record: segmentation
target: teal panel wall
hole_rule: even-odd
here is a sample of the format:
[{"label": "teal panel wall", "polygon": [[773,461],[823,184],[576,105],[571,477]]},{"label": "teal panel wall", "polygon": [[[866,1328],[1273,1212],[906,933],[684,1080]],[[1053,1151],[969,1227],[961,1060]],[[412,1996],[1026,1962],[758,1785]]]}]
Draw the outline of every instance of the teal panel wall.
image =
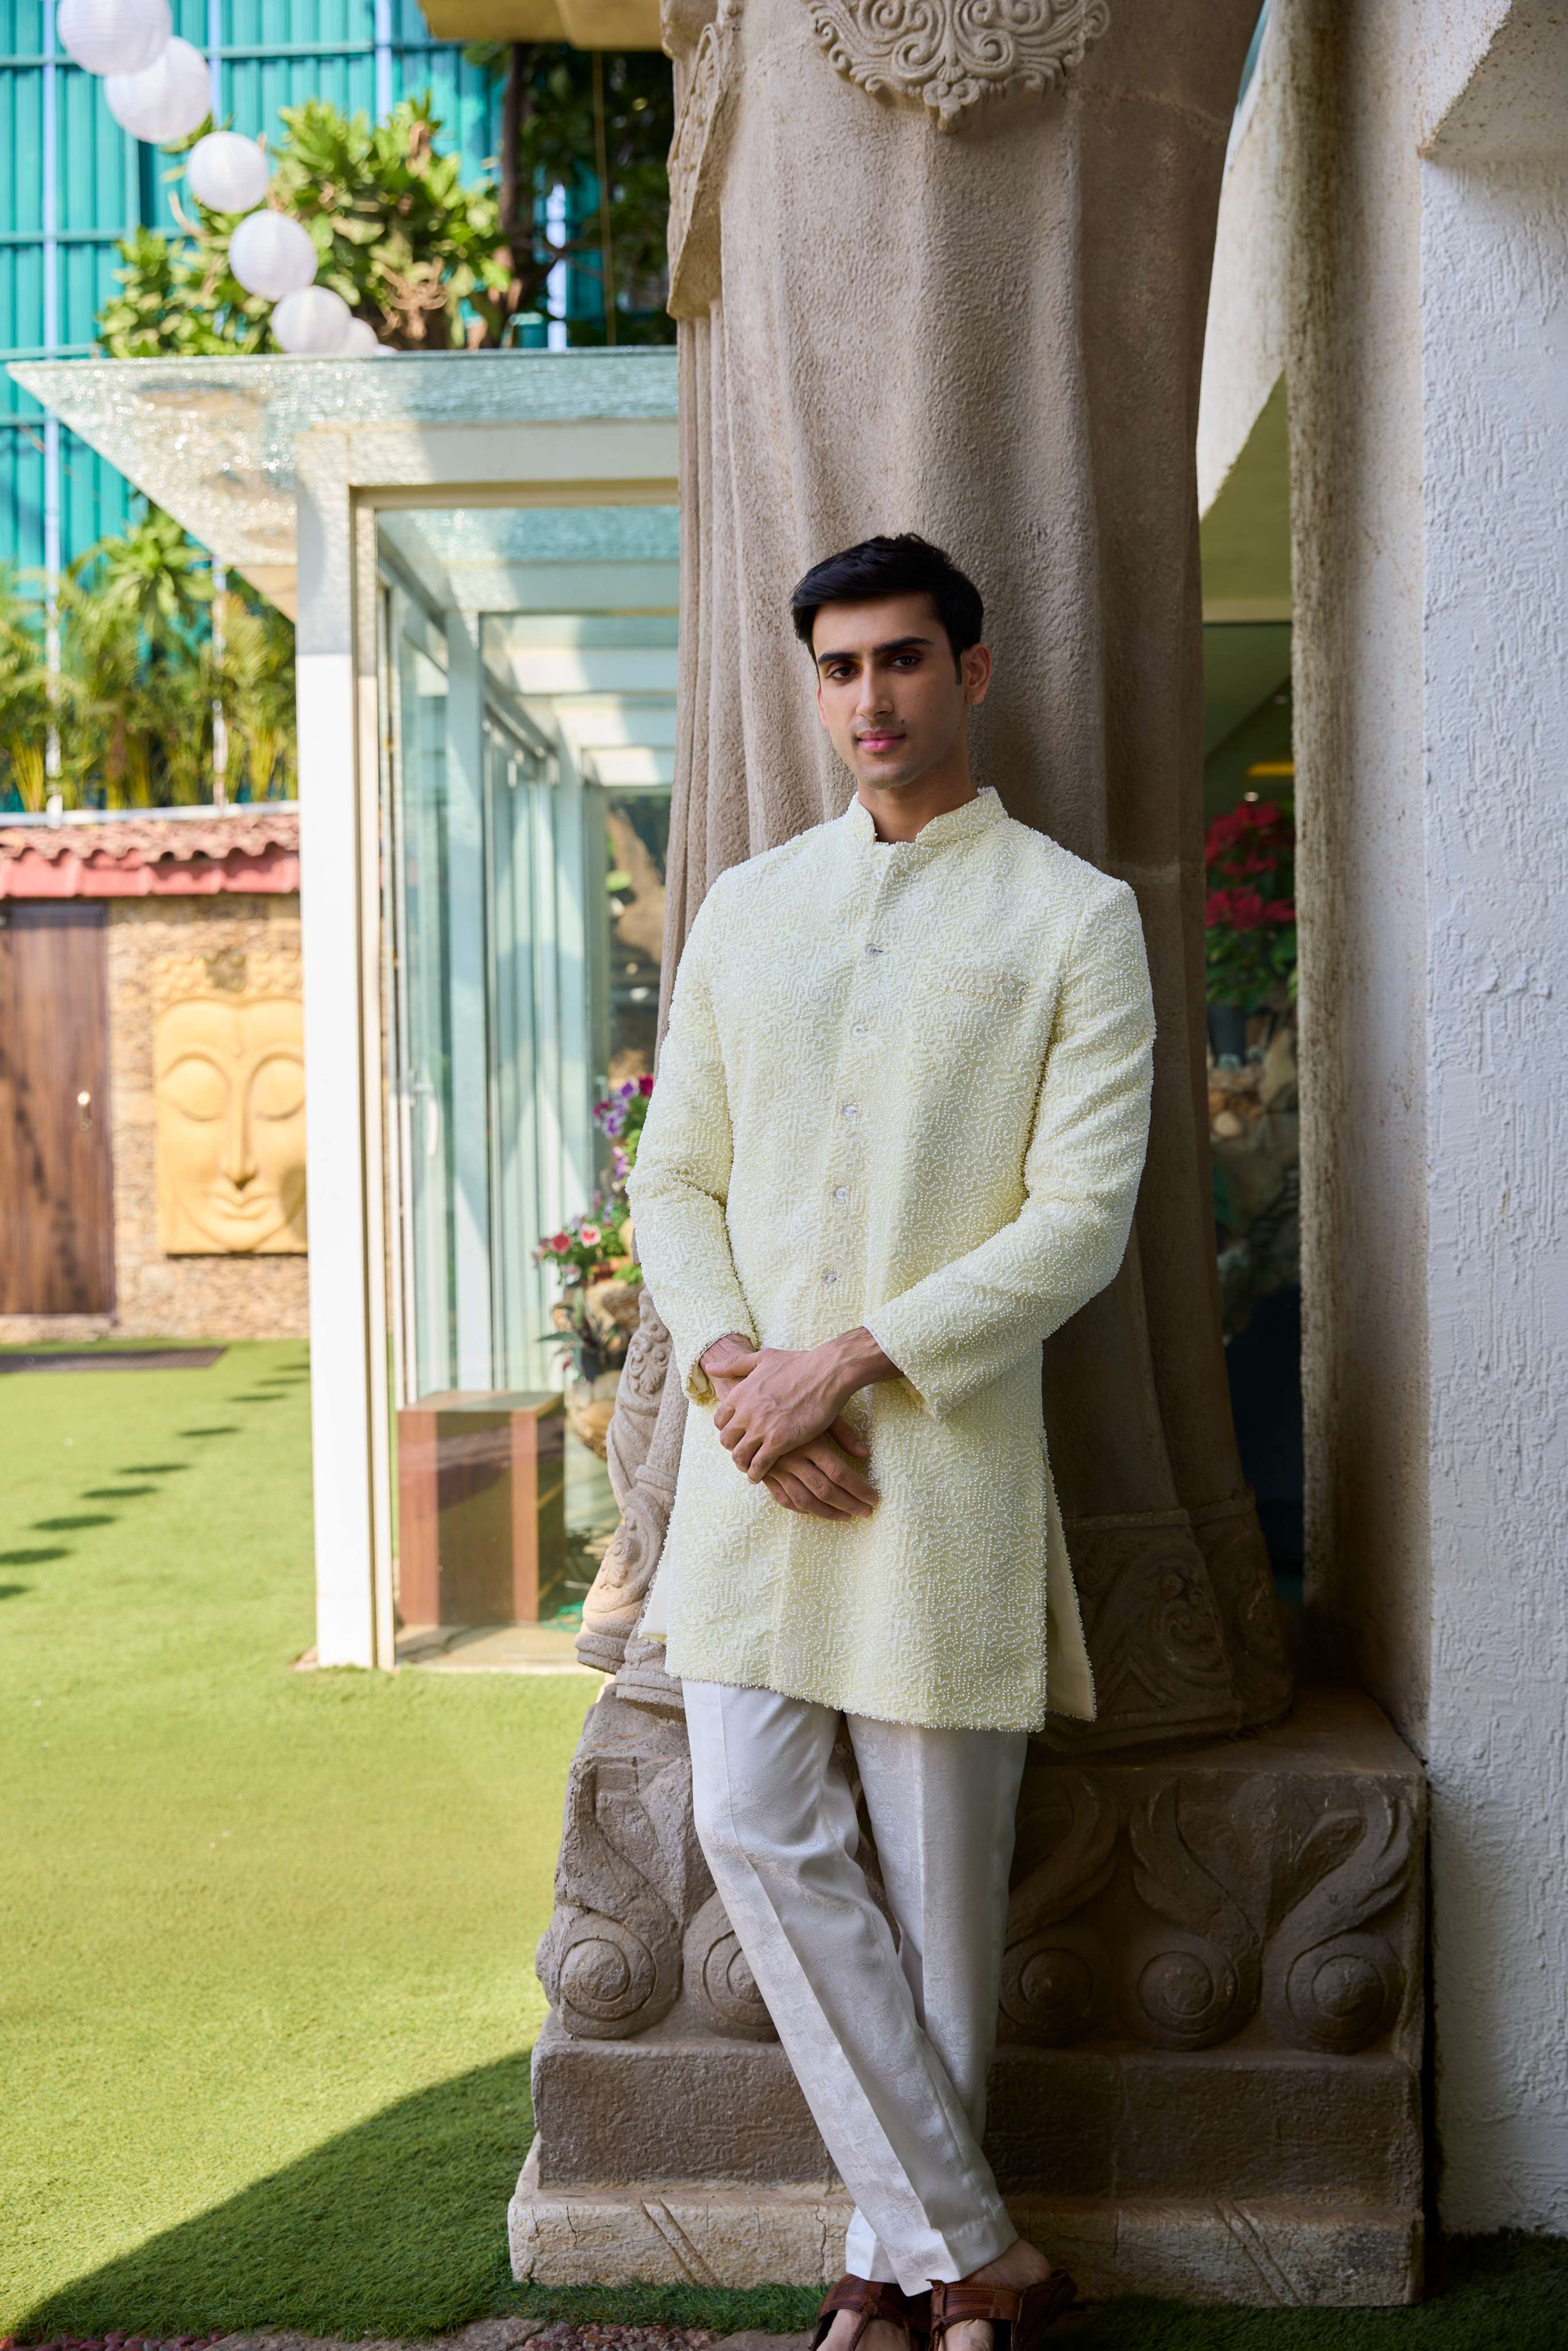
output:
[{"label": "teal panel wall", "polygon": [[[99,82],[65,59],[53,37],[54,0],[0,0],[0,367],[8,358],[90,352],[96,314],[111,287],[118,241],[138,224],[170,228],[169,158],[126,137],[110,117]],[[402,94],[431,89],[447,146],[460,151],[471,176],[493,157],[499,115],[499,87],[454,45],[432,41],[416,0],[172,0],[175,30],[217,63],[221,110],[241,131],[276,133],[277,108],[319,95],[345,110],[378,114]],[[116,471],[45,419],[37,405],[0,372],[0,563],[28,571],[67,563],[128,517],[133,495]]]}]

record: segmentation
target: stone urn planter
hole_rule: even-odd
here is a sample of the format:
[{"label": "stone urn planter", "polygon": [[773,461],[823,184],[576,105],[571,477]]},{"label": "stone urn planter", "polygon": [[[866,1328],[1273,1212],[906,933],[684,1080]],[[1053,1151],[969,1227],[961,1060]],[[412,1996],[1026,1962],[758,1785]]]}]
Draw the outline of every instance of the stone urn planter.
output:
[{"label": "stone urn planter", "polygon": [[622,1365],[640,1312],[642,1285],[610,1277],[589,1283],[582,1295],[582,1310],[590,1335],[577,1350],[576,1376],[568,1384],[565,1403],[568,1424],[575,1436],[601,1459],[607,1458],[607,1440]]},{"label": "stone urn planter", "polygon": [[568,1425],[574,1436],[601,1459],[606,1459],[608,1434],[622,1374],[619,1366],[600,1372],[595,1377],[572,1379],[565,1394],[565,1409]]}]

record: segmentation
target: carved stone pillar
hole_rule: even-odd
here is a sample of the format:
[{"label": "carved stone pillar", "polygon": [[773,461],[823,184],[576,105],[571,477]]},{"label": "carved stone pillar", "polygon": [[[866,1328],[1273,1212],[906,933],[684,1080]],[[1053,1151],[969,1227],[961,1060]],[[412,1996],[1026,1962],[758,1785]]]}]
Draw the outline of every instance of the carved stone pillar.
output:
[{"label": "carved stone pillar", "polygon": [[[1123,1271],[1045,1350],[1045,1421],[1099,1688],[1098,1721],[1047,1727],[1026,1775],[992,2137],[1016,2210],[1091,2282],[1270,2300],[1400,2300],[1418,2275],[1419,1772],[1372,1708],[1235,1741],[1281,1719],[1291,1693],[1267,1555],[1236,1454],[1221,1343],[1207,1153],[1202,940],[1200,611],[1194,457],[1199,358],[1220,171],[1254,0],[1023,0],[986,25],[945,0],[665,0],[680,112],[672,161],[672,308],[681,319],[683,626],[664,980],[716,873],[845,807],[851,788],[819,730],[786,597],[810,560],[872,532],[915,528],[947,547],[982,585],[998,681],[975,729],[976,767],[1010,811],[1134,884],[1149,946],[1158,1022],[1151,1155]],[[678,1692],[634,1629],[667,1522],[686,1408],[647,1303],[611,1439],[623,1520],[585,1608],[581,1656],[614,1677],[573,1762],[554,1917],[539,1961],[555,2011],[535,2054],[537,2138],[513,2208],[514,2265],[541,2278],[679,2276],[736,2283],[834,2273],[843,2203],[694,1844]]]}]

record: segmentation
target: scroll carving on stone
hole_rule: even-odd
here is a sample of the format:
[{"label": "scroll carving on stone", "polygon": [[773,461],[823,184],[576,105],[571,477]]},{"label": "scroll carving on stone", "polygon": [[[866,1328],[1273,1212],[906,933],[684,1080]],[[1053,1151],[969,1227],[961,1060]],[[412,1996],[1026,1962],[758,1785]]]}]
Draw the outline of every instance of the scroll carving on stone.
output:
[{"label": "scroll carving on stone", "polygon": [[1077,2038],[1090,2023],[1093,2011],[1099,1960],[1098,1938],[1086,1947],[1084,1928],[1061,1924],[1100,1894],[1113,1874],[1119,1826],[1118,1808],[1082,1771],[1062,1770],[1048,1776],[1050,1852],[1013,1892],[1009,1903],[1000,1987],[1001,2032],[1048,2045],[1061,2045]]},{"label": "scroll carving on stone", "polygon": [[652,1441],[670,1353],[670,1337],[654,1307],[651,1291],[644,1283],[640,1291],[638,1323],[629,1347],[616,1394],[616,1410],[607,1437],[607,1468],[618,1507],[624,1505],[638,1468],[646,1459]]},{"label": "scroll carving on stone", "polygon": [[298,954],[227,948],[210,955],[161,956],[152,966],[155,1156],[159,1246],[169,1255],[303,1254],[307,1247],[302,978]]},{"label": "scroll carving on stone", "polygon": [[808,0],[812,27],[836,69],[872,94],[919,100],[935,112],[941,131],[955,130],[965,111],[984,99],[1037,95],[1061,79],[1109,26],[1107,0]]},{"label": "scroll carving on stone", "polygon": [[668,220],[669,290],[666,307],[679,319],[704,316],[720,290],[719,193],[737,67],[736,47],[741,0],[722,0],[716,17],[704,27],[693,54],[669,159],[670,207]]},{"label": "scroll carving on stone", "polygon": [[1180,1784],[1173,1780],[1157,1788],[1129,1824],[1137,1892],[1158,1922],[1134,1938],[1127,1950],[1136,2030],[1165,2046],[1196,2050],[1233,2036],[1256,2010],[1260,1990],[1260,1933],[1226,1881],[1223,1849],[1225,1823],[1221,1820],[1220,1855],[1203,1849],[1205,1841],[1190,1833],[1182,1818]]},{"label": "scroll carving on stone", "polygon": [[699,1910],[686,1932],[683,1959],[684,1980],[707,2028],[722,2037],[757,2041],[774,2041],[778,2035],[716,1891]]},{"label": "scroll carving on stone", "polygon": [[1000,1987],[999,2041],[1057,2047],[1125,2039],[1190,2053],[1247,2036],[1270,2044],[1346,2057],[1387,2042],[1400,2028],[1419,1968],[1421,1910],[1418,1802],[1397,1787],[1334,1771],[1319,1781],[1302,1773],[1174,1766],[1151,1759],[1083,1769],[1049,1760],[1037,1746],[1026,1769]]},{"label": "scroll carving on stone", "polygon": [[1067,1538],[1095,1674],[1098,1708],[1096,1722],[1083,1729],[1053,1717],[1045,1733],[1049,1744],[1069,1750],[1169,1739],[1186,1729],[1239,1727],[1247,1718],[1234,1685],[1226,1632],[1199,1541],[1185,1510],[1083,1520],[1067,1525]]},{"label": "scroll carving on stone", "polygon": [[569,1784],[554,1914],[538,1949],[537,1967],[542,1985],[567,2030],[580,2038],[618,2038],[643,2032],[669,2012],[681,1989],[683,1928],[707,1878],[692,1821],[689,1759],[684,1739],[671,1733],[631,1741],[609,1740],[586,1756],[580,1749]]},{"label": "scroll carving on stone", "polygon": [[678,1382],[668,1379],[670,1338],[644,1289],[639,1327],[630,1347],[609,1437],[609,1459],[622,1516],[585,1600],[577,1651],[580,1662],[608,1674],[620,1674],[643,1608],[664,1541],[673,1502],[685,1416],[685,1398]]},{"label": "scroll carving on stone", "polygon": [[1300,2046],[1346,2054],[1361,2050],[1390,2030],[1399,2015],[1406,1987],[1406,1970],[1386,1934],[1368,1931],[1369,1923],[1399,1903],[1409,1876],[1413,1834],[1410,1808],[1402,1799],[1372,1786],[1361,1809],[1331,1813],[1315,1824],[1301,1855],[1301,1876],[1316,1882],[1283,1919],[1270,1949],[1265,1980],[1265,2002],[1270,2023],[1279,2037]]}]

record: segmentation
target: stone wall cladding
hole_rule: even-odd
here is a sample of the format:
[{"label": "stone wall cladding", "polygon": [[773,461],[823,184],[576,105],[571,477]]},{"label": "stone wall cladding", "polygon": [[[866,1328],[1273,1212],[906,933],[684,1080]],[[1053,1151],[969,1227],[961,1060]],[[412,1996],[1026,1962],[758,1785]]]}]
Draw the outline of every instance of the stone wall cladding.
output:
[{"label": "stone wall cladding", "polygon": [[151,966],[162,955],[298,953],[300,930],[298,895],[226,894],[211,897],[151,897],[111,902],[109,914],[108,963],[117,1327],[123,1334],[252,1339],[304,1337],[308,1328],[308,1259],[302,1256],[164,1256],[159,1249],[154,1165],[154,1122]]}]

